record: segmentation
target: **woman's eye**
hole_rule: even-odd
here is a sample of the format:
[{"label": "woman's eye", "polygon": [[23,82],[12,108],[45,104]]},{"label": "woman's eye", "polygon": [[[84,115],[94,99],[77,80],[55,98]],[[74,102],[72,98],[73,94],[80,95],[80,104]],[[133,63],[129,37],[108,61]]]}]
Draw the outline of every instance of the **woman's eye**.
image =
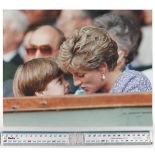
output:
[{"label": "woman's eye", "polygon": [[77,76],[81,78],[85,76],[85,74],[78,74]]}]

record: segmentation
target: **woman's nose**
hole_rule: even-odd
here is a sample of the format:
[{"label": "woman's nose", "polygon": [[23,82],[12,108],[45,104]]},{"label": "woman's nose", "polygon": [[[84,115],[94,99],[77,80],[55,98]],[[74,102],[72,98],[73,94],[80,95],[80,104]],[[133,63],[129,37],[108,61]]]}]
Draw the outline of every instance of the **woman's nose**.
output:
[{"label": "woman's nose", "polygon": [[80,86],[82,82],[80,79],[81,78],[79,78],[75,75],[73,74],[74,87],[75,86]]},{"label": "woman's nose", "polygon": [[78,79],[74,80],[74,85],[76,86],[80,86],[82,82],[80,81],[82,80],[76,80]]}]

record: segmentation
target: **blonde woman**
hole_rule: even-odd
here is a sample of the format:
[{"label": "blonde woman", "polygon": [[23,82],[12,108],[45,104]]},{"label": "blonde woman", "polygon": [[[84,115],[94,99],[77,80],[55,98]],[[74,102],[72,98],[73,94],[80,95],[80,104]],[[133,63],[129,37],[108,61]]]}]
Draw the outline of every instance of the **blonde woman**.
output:
[{"label": "blonde woman", "polygon": [[148,80],[146,76],[139,72],[132,70],[127,70],[123,71],[119,70],[114,70],[117,65],[118,55],[117,49],[118,49],[116,42],[112,40],[108,33],[107,33],[105,29],[91,26],[85,26],[80,29],[75,31],[72,36],[71,36],[62,44],[58,53],[56,57],[58,64],[61,69],[66,72],[70,72],[73,76],[75,86],[78,86],[84,90],[87,94],[96,93],[116,93],[139,92],[144,92],[152,90],[150,81]]}]

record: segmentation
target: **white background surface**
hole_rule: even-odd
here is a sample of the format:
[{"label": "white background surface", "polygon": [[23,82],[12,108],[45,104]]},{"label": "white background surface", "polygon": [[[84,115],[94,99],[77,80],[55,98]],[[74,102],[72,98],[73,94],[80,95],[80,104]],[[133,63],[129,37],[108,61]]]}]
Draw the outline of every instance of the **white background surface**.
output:
[{"label": "white background surface", "polygon": [[[3,38],[2,40],[3,30],[2,24],[3,16],[3,9],[153,9],[153,12],[155,11],[155,4],[152,2],[155,0],[1,0],[0,3],[1,10],[0,11],[0,22],[1,22],[0,26],[1,32],[0,39],[0,45],[1,49],[0,56],[0,63],[1,61],[0,68],[0,122],[0,128],[1,128],[3,124],[2,105],[2,95],[3,83],[3,79],[2,74],[3,76],[2,65],[3,49],[2,44]],[[143,154],[148,155],[155,154],[155,148],[155,144],[152,146],[114,146],[92,147],[79,147],[81,148],[76,147],[72,148],[73,147],[63,148],[63,149],[59,147],[50,149],[49,147],[41,147],[43,148],[37,147],[0,147],[0,155],[7,154],[12,155],[24,155],[32,154],[35,155],[48,155],[46,154],[54,155],[59,155],[57,154],[65,155],[63,154],[72,155],[76,154],[80,155],[83,154],[98,155],[102,154],[106,155],[113,154],[113,155],[117,154],[122,155],[120,154],[127,155],[139,155]],[[155,113],[155,109],[153,105],[153,116]],[[154,45],[153,43],[153,57],[154,55]],[[153,30],[154,28],[154,18],[153,20]],[[155,34],[155,33],[153,33],[153,39]],[[154,100],[154,94],[153,96],[153,102]],[[153,62],[153,67],[154,65],[154,60]],[[154,67],[153,69],[153,74],[154,72]],[[154,12],[153,14],[155,17]],[[154,39],[153,42],[154,44]]]}]

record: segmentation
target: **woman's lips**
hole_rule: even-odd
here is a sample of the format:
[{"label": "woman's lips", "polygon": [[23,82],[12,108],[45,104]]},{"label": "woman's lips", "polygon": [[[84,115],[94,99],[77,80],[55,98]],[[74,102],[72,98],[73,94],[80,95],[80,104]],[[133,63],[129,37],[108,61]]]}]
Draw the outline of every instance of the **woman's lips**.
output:
[{"label": "woman's lips", "polygon": [[84,90],[84,91],[88,91],[87,87],[82,87],[80,88]]}]

